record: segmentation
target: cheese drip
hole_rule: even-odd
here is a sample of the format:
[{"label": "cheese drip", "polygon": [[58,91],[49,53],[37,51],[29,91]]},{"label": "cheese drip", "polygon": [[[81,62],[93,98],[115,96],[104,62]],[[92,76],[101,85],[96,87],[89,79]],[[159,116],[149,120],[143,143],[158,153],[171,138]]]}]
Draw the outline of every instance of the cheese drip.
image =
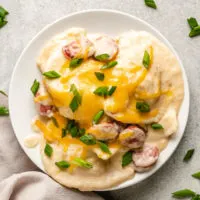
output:
[{"label": "cheese drip", "polygon": [[[74,138],[69,134],[62,138],[62,129],[66,127],[67,122],[66,118],[65,118],[58,113],[54,113],[54,117],[56,120],[58,124],[58,126],[57,127],[51,119],[47,123],[42,121],[38,118],[35,122],[35,124],[43,134],[44,137],[46,141],[52,143],[56,143],[63,146],[63,152],[65,152],[67,156],[66,155],[66,160],[70,162],[70,160],[71,162],[74,158],[79,157],[83,159],[87,158],[88,153],[94,150],[94,151],[100,159],[101,158],[109,159],[112,155],[106,153],[101,150],[98,144],[91,145],[87,145],[82,142],[81,142],[79,138]],[[111,149],[111,152],[115,153],[120,147],[120,144],[116,141],[108,144],[109,149]],[[73,172],[73,171],[77,166],[73,164],[72,163],[68,170],[69,172]]]},{"label": "cheese drip", "polygon": [[[92,125],[92,120],[95,115],[98,111],[103,109],[108,112],[115,113],[120,113],[118,120],[127,123],[125,122],[133,121],[133,116],[136,123],[139,123],[144,120],[156,115],[158,111],[154,110],[148,114],[143,114],[139,113],[135,108],[135,101],[133,97],[136,89],[142,82],[145,78],[148,72],[148,71],[145,67],[136,65],[131,63],[129,67],[126,67],[117,65],[113,68],[103,70],[99,69],[106,63],[99,62],[91,58],[86,60],[78,67],[73,70],[69,68],[70,61],[66,61],[59,71],[63,75],[54,86],[53,84],[47,89],[51,96],[55,105],[59,108],[65,108],[67,113],[65,116],[69,118],[74,119],[84,126],[89,127]],[[70,85],[75,84],[78,90],[82,97],[82,103],[74,113],[70,111],[69,105],[73,98],[73,94],[70,90]],[[118,86],[112,96],[102,97],[98,96],[93,93],[95,89],[104,86]],[[105,77],[103,81],[99,81],[95,76],[95,72],[103,72]],[[160,96],[162,92],[158,92],[150,95],[151,98],[156,98]],[[151,46],[150,49],[151,65],[153,60],[153,49]],[[145,99],[149,97],[149,95],[141,95]],[[56,85],[59,84],[59,87]]]}]

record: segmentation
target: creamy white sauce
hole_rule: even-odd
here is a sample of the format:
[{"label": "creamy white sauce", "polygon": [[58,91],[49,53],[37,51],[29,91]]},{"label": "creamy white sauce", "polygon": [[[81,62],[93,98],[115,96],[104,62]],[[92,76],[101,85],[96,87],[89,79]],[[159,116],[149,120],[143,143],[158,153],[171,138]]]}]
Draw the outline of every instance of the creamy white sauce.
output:
[{"label": "creamy white sauce", "polygon": [[[129,71],[135,65],[143,66],[142,62],[145,50],[149,51],[149,47],[153,46],[153,64],[149,70],[145,80],[141,84],[141,92],[145,91],[150,94],[156,93],[159,88],[158,84],[161,80],[161,89],[165,91],[173,86],[174,92],[173,100],[171,99],[167,102],[168,98],[161,98],[148,100],[149,104],[161,110],[158,117],[157,116],[150,121],[143,123],[148,125],[148,136],[145,142],[156,145],[159,149],[161,151],[167,146],[170,135],[176,131],[178,122],[176,118],[183,96],[183,82],[180,68],[176,58],[165,46],[150,34],[142,31],[141,32],[132,31],[119,35],[119,53],[117,57],[118,64],[114,69],[120,69],[120,67],[127,70],[127,77],[129,77]],[[44,166],[48,173],[59,182],[67,186],[78,188],[82,190],[91,190],[111,187],[127,180],[134,174],[134,167],[130,165],[123,169],[121,165],[121,160],[123,153],[124,155],[123,148],[118,151],[118,149],[110,149],[114,155],[107,161],[108,157],[102,153],[100,149],[94,149],[86,159],[93,163],[94,167],[91,169],[76,168],[72,175],[61,170],[61,171],[55,166],[55,162],[64,159],[69,160],[73,156],[79,157],[82,152],[82,146],[74,144],[70,144],[66,153],[64,152],[61,145],[53,144],[54,153],[50,160],[45,154],[43,150],[46,143],[44,140],[41,152]],[[55,37],[52,41],[52,45],[56,41],[57,43],[55,51],[51,52],[51,48],[46,48],[46,51],[40,56],[44,62],[44,66],[39,66],[43,71],[52,70],[58,70],[64,62],[62,51],[59,50],[61,43],[63,46],[63,40],[68,40],[69,38],[62,33],[61,36],[57,35],[58,41]],[[40,140],[35,137],[30,136],[25,139],[25,146],[32,147],[36,146]],[[62,91],[63,89],[59,81],[49,81],[47,86]],[[164,128],[163,130],[152,130],[150,123],[155,122],[162,124]],[[68,107],[63,107],[58,111],[66,117],[70,118],[71,113],[69,113]],[[78,85],[78,81],[74,77],[73,81]],[[135,76],[139,76],[141,72],[137,72]],[[102,49],[104,47],[100,46],[100,50],[105,53]],[[116,73],[120,73],[120,70],[116,70]],[[169,109],[169,104],[172,108],[172,110]],[[95,38],[94,36],[90,36],[91,38]],[[173,70],[169,70],[170,66]],[[76,32],[79,33],[81,29]],[[112,103],[111,101],[105,103]],[[73,33],[72,28],[70,31]],[[45,55],[51,55],[49,57]],[[72,84],[69,81],[68,84]]]}]

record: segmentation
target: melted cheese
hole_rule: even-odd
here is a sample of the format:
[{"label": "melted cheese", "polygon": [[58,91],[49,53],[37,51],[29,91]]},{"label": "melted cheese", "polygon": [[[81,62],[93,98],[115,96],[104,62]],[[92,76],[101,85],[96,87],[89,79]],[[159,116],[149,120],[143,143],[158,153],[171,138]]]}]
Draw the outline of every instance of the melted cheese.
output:
[{"label": "melted cheese", "polygon": [[[129,69],[124,69],[123,66],[119,66],[109,69],[103,70],[105,77],[104,81],[100,81],[96,78],[95,73],[97,71],[101,71],[100,69],[104,63],[91,59],[87,59],[89,60],[84,61],[82,65],[72,70],[69,69],[69,64],[67,61],[62,67],[63,75],[59,82],[63,85],[61,90],[56,87],[50,87],[48,90],[54,102],[57,107],[68,107],[74,95],[70,91],[70,85],[75,84],[78,90],[82,97],[82,103],[74,113],[73,112],[71,117],[83,125],[91,126],[92,120],[94,116],[99,110],[104,109],[110,112],[114,113],[118,112],[122,112],[127,109],[127,104],[129,101],[130,96],[132,96],[137,86],[143,81],[146,76],[148,71],[144,67],[140,66],[134,65]],[[106,98],[98,96],[93,93],[95,89],[102,86],[117,86],[117,88],[112,96]],[[129,117],[128,115],[123,117]]]},{"label": "melted cheese", "polygon": [[48,99],[50,97],[48,95],[44,95],[42,96],[38,96],[34,98],[34,101],[37,102],[43,101]]},{"label": "melted cheese", "polygon": [[[130,63],[131,67],[127,68],[119,65],[115,66],[114,68],[106,69],[102,71],[100,69],[104,63],[95,60],[90,58],[91,59],[86,60],[78,67],[73,70],[69,69],[69,61],[66,61],[61,68],[62,78],[61,76],[60,82],[61,88],[49,86],[48,90],[52,98],[54,103],[57,107],[68,108],[73,98],[73,94],[70,90],[71,84],[75,84],[78,90],[82,97],[82,103],[74,113],[72,111],[69,116],[69,114],[63,114],[66,116],[76,120],[82,125],[87,127],[91,126],[92,120],[94,116],[99,110],[103,109],[107,112],[114,113],[120,113],[116,119],[126,123],[131,122],[140,123],[144,119],[149,120],[147,119],[158,114],[155,110],[151,112],[146,114],[142,114],[135,110],[135,102],[131,102],[136,89],[143,81],[147,75],[148,71],[145,67],[136,65]],[[111,97],[102,97],[98,96],[93,93],[95,89],[103,86],[117,86],[117,88]],[[158,92],[154,94],[142,93],[139,94],[142,99],[156,98],[160,96],[162,92],[158,91]],[[94,72],[100,71],[104,73],[105,78],[103,81],[99,81],[96,77]],[[153,49],[151,45],[148,50],[150,55],[151,61],[151,65],[153,61]],[[85,56],[89,53],[86,50]],[[67,108],[65,112],[70,112]]]},{"label": "melted cheese", "polygon": [[122,140],[126,140],[126,139],[134,136],[134,132],[124,132],[126,133],[121,133],[119,136],[119,140],[122,141]]},{"label": "melted cheese", "polygon": [[[99,146],[98,144],[92,145],[87,145],[82,142],[81,142],[79,138],[72,138],[69,134],[63,138],[61,137],[62,129],[62,128],[66,126],[66,119],[57,113],[55,113],[54,116],[56,119],[58,123],[59,127],[56,127],[54,123],[51,120],[47,122],[47,124],[38,119],[35,122],[35,124],[40,130],[43,134],[44,138],[49,142],[55,142],[63,146],[63,151],[66,152],[66,160],[70,162],[75,158],[78,157],[82,157],[80,158],[85,159],[87,156],[88,152],[92,151],[96,153],[99,158],[106,160],[108,159],[120,149],[121,145],[117,142],[110,143],[108,146],[112,154],[108,154],[102,151]],[[68,172],[72,173],[77,166],[78,165],[71,164],[69,168],[68,167]]]},{"label": "melted cheese", "polygon": [[[103,109],[107,112],[117,114],[115,118],[116,119],[124,123],[139,123],[150,118],[155,117],[158,113],[157,109],[152,110],[148,113],[141,113],[136,108],[136,103],[137,101],[134,96],[135,92],[142,99],[157,98],[164,93],[159,90],[153,94],[149,94],[145,92],[138,92],[137,88],[143,81],[148,73],[148,71],[145,67],[134,64],[130,62],[128,67],[117,65],[113,68],[102,70],[100,69],[105,63],[97,61],[91,58],[86,60],[89,49],[86,49],[84,56],[84,61],[80,66],[74,69],[70,69],[69,66],[70,62],[68,60],[60,67],[61,78],[52,83],[47,89],[51,96],[56,107],[61,108],[66,108],[67,113],[68,109],[74,95],[70,90],[71,84],[75,84],[77,89],[82,97],[82,101],[77,110],[70,113],[70,118],[78,121],[81,126],[87,128],[87,132],[91,132],[93,130],[88,129],[92,124],[92,119],[98,111]],[[95,147],[95,145],[88,146],[84,144],[79,140],[68,135],[67,137],[61,138],[62,129],[66,124],[66,120],[57,113],[53,116],[58,120],[59,128],[57,128],[51,120],[46,127],[40,120],[36,120],[36,124],[44,134],[45,139],[51,142],[56,141],[60,143],[63,147],[65,152],[67,152],[71,145],[77,145],[81,148],[76,148],[81,157],[86,157],[87,151],[92,148],[96,148],[99,155],[101,157],[107,158],[108,156],[104,156],[102,152],[97,149],[100,147]],[[104,97],[97,96],[93,93],[97,88],[104,86],[118,86],[112,96]],[[101,71],[105,77],[103,81],[99,81],[95,75],[97,71]],[[153,49],[151,45],[148,49],[151,61],[150,66],[151,67],[153,60]],[[106,137],[103,132],[96,130],[92,133],[99,136]],[[130,132],[121,136],[124,140],[126,137],[130,137]],[[78,156],[76,151],[69,159],[71,160],[74,156]],[[69,171],[71,171],[74,167],[72,164]],[[121,148],[118,145],[115,149]],[[69,117],[69,114],[65,115]]]}]

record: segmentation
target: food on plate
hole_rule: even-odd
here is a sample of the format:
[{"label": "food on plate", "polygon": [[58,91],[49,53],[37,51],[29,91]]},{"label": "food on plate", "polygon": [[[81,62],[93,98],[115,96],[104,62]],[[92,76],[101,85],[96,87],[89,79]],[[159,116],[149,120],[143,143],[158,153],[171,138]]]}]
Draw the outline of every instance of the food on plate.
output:
[{"label": "food on plate", "polygon": [[[90,34],[81,28],[72,28],[52,38],[43,48],[38,58],[37,63],[42,75],[42,81],[34,81],[31,89],[38,114],[32,121],[32,127],[40,137],[42,163],[47,173],[61,184],[84,191],[107,189],[120,184],[134,177],[135,173],[141,173],[152,169],[155,165],[167,145],[171,135],[177,132],[178,124],[178,114],[184,95],[184,87],[181,69],[175,55],[162,43],[149,33],[142,31],[129,31],[115,37],[104,34]],[[38,144],[38,137],[33,138],[33,143],[30,138],[26,138],[26,146],[33,147]]]}]

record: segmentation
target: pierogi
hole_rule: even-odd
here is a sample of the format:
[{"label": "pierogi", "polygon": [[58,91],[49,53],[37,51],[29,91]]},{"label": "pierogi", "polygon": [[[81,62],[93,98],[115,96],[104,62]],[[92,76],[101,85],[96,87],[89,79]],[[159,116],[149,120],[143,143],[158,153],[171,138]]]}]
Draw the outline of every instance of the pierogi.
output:
[{"label": "pierogi", "polygon": [[[177,132],[178,126],[178,112],[184,96],[184,87],[181,69],[175,55],[161,42],[148,32],[130,30],[116,37],[111,37],[104,34],[88,34],[84,28],[72,28],[55,36],[43,47],[37,60],[37,64],[43,77],[42,82],[35,80],[31,89],[34,95],[34,100],[38,114],[32,122],[32,128],[40,134],[41,156],[45,170],[50,176],[63,185],[85,191],[106,189],[117,185],[129,179],[134,178],[134,174],[151,170],[159,158],[160,153],[167,145],[171,135]],[[37,137],[32,143],[30,138],[26,140],[26,146],[32,147],[36,145]]]}]

